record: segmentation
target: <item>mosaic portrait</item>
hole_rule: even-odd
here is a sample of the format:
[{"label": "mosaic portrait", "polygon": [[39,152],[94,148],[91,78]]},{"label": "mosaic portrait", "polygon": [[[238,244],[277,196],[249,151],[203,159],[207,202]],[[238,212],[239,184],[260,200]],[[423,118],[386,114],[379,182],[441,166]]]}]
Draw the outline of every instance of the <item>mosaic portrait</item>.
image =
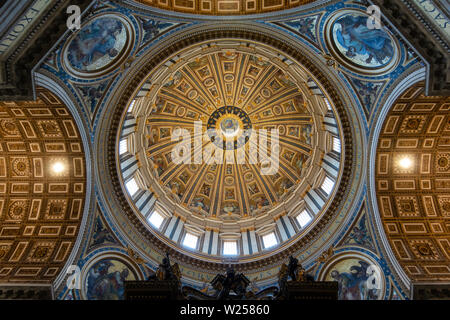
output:
[{"label": "mosaic portrait", "polygon": [[329,25],[329,36],[332,48],[341,59],[353,66],[368,70],[376,70],[388,68],[395,63],[396,51],[396,44],[393,38],[384,27],[372,29],[368,28],[368,20],[369,16],[361,12],[355,11],[347,11],[336,16]]},{"label": "mosaic portrait", "polygon": [[87,72],[97,70],[109,65],[116,59],[125,48],[127,40],[127,31],[122,21],[116,18],[108,17],[101,17],[91,22],[81,29],[81,30],[70,43],[67,52],[67,58],[71,67],[78,71]]},{"label": "mosaic portrait", "polygon": [[[360,258],[348,258],[340,261],[327,270],[324,280],[327,281],[337,281],[339,285],[338,300],[377,300],[381,298],[383,285],[380,278],[371,277],[372,272],[374,269],[368,261]],[[376,283],[377,280],[380,283]]]},{"label": "mosaic portrait", "polygon": [[92,266],[86,275],[85,286],[86,297],[90,300],[122,300],[124,297],[124,281],[137,280],[137,277],[130,267],[118,260],[114,259],[103,259]]}]

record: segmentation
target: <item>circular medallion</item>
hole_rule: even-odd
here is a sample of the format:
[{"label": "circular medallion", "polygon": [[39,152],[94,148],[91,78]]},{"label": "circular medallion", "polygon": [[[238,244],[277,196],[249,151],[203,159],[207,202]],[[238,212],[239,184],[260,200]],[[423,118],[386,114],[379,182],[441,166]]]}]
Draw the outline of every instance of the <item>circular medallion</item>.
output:
[{"label": "circular medallion", "polygon": [[229,176],[225,178],[225,184],[229,185],[233,185],[234,183],[234,178],[230,176]]},{"label": "circular medallion", "polygon": [[380,300],[384,298],[385,288],[386,287],[384,273],[377,262],[365,254],[358,252],[349,252],[351,253],[340,254],[330,261],[321,271],[319,275],[319,280],[324,281],[337,281],[339,286],[338,297],[339,300]]},{"label": "circular medallion", "polygon": [[231,82],[234,81],[234,75],[232,74],[227,74],[224,76],[224,80],[227,82]]},{"label": "circular medallion", "polygon": [[95,18],[83,26],[72,38],[64,49],[64,60],[67,71],[77,76],[84,77],[97,77],[114,69],[122,62],[131,48],[134,41],[134,32],[132,27],[128,20],[121,16],[105,14]]},{"label": "circular medallion", "polygon": [[280,106],[279,105],[275,105],[277,106],[274,106],[273,110],[275,114],[276,115],[280,115],[282,114],[282,110]]},{"label": "circular medallion", "polygon": [[248,77],[247,77],[245,78],[244,79],[244,83],[249,86],[253,86],[254,82],[255,82],[252,78]]},{"label": "circular medallion", "polygon": [[179,107],[181,108],[178,108],[176,112],[177,114],[177,116],[182,117],[186,114],[186,109],[183,107]]},{"label": "circular medallion", "polygon": [[191,90],[188,94],[189,99],[194,99],[198,96],[198,92],[195,90]]},{"label": "circular medallion", "polygon": [[394,38],[385,27],[371,29],[369,17],[365,12],[357,10],[343,10],[338,12],[328,20],[326,27],[326,37],[327,43],[332,54],[339,60],[341,64],[353,71],[365,74],[379,74],[387,72],[397,65],[399,58],[399,51],[398,44]]},{"label": "circular medallion", "polygon": [[210,78],[209,78],[204,81],[204,85],[207,87],[211,86],[215,83],[214,79]]}]

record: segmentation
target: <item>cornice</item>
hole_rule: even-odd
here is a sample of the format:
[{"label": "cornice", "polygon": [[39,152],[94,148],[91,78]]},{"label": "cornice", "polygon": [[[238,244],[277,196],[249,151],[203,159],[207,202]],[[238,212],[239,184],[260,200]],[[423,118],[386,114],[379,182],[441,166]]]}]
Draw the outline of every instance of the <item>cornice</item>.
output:
[{"label": "cornice", "polygon": [[379,6],[382,12],[387,19],[398,31],[404,38],[412,48],[414,48],[427,64],[426,95],[450,95],[450,54],[448,50],[436,36],[435,32],[431,32],[411,9],[412,7],[406,4],[405,0],[400,1],[396,0],[369,0],[374,4]]},{"label": "cornice", "polygon": [[39,18],[39,22],[30,30],[26,36],[10,55],[6,59],[4,63],[5,83],[0,85],[0,101],[11,101],[34,100],[35,96],[32,72],[34,67],[39,63],[65,33],[69,32],[66,25],[67,15],[65,8],[70,5],[78,5],[83,12],[88,7],[93,0],[58,0]]}]

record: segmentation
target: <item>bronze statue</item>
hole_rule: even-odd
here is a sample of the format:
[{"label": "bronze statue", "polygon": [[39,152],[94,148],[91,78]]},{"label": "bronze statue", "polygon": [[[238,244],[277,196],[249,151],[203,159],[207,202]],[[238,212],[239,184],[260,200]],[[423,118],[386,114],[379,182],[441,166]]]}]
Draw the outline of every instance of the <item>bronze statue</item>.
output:
[{"label": "bronze statue", "polygon": [[152,277],[149,279],[153,279],[155,278],[159,280],[171,280],[180,281],[181,277],[181,273],[179,269],[179,267],[177,263],[171,265],[169,255],[169,253],[166,253],[166,257],[163,258],[162,263],[161,263],[156,271],[156,274]]},{"label": "bronze statue", "polygon": [[[298,259],[294,258],[292,255],[289,257],[288,270],[288,274],[291,279],[291,280],[295,281],[297,280],[298,270]],[[301,268],[301,265],[300,266]]]},{"label": "bronze statue", "polygon": [[314,277],[306,273],[306,270],[299,264],[297,259],[290,255],[288,264],[283,264],[280,269],[278,276],[278,282],[280,289],[280,294],[278,297],[279,299],[283,299],[288,296],[287,287],[288,279],[290,278],[292,282],[314,282]]},{"label": "bronze statue", "polygon": [[209,295],[205,292],[203,292],[189,286],[184,286],[182,290],[185,297],[190,300],[246,300],[250,299],[254,300],[273,299],[278,293],[278,287],[270,287],[255,293],[248,289],[251,282],[244,274],[238,273],[232,268],[228,268],[225,275],[223,274],[217,274],[211,282],[211,285],[215,291],[214,293]]}]

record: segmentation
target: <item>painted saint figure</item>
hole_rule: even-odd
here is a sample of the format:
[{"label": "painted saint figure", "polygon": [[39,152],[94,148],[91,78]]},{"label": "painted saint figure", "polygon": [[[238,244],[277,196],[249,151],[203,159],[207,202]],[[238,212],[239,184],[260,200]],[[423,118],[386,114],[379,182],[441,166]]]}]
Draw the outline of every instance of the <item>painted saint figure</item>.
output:
[{"label": "painted saint figure", "polygon": [[339,300],[376,300],[378,297],[378,289],[370,289],[367,284],[368,277],[367,270],[369,266],[367,262],[359,260],[359,265],[361,266],[354,265],[350,267],[350,272],[341,272],[337,270],[331,270],[331,278],[338,282],[339,286]]},{"label": "painted saint figure", "polygon": [[110,59],[103,66],[107,64],[113,58],[119,54],[119,50],[116,47],[116,43],[120,34],[122,34],[124,26],[119,20],[111,18],[101,18],[94,21],[82,29],[69,46],[69,50],[68,59],[73,67],[80,70],[89,70],[89,67],[97,61],[106,56]]},{"label": "painted saint figure", "polygon": [[[89,271],[87,282],[87,295],[88,299],[101,300],[119,300],[123,299],[124,289],[124,281],[127,280],[134,279],[134,275],[132,275],[127,267],[118,262],[108,260],[104,260],[95,264]],[[118,266],[122,266],[121,271],[117,270]]]},{"label": "painted saint figure", "polygon": [[[345,16],[337,20],[335,24],[335,37],[340,45],[346,50],[345,55],[350,58],[354,58],[358,55],[366,57],[369,56],[364,60],[360,61],[364,63],[375,66],[381,66],[387,64],[392,58],[394,54],[394,48],[390,37],[385,30],[378,29],[371,29],[367,28],[367,17],[363,16],[345,15]],[[339,24],[341,28],[336,28]]]}]

